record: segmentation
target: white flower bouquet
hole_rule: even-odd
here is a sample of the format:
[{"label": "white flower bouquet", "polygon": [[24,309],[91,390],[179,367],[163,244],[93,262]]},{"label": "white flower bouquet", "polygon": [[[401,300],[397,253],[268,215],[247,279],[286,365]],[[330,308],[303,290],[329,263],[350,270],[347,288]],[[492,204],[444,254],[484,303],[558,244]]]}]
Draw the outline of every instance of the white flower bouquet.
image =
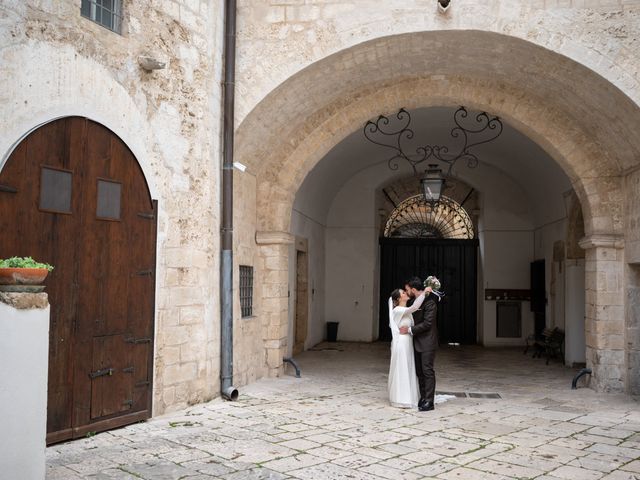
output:
[{"label": "white flower bouquet", "polygon": [[431,287],[432,293],[436,295],[439,301],[444,296],[444,292],[441,291],[441,283],[437,277],[433,276],[428,276],[424,282],[424,288]]},{"label": "white flower bouquet", "polygon": [[441,288],[441,283],[437,277],[433,276],[428,276],[424,282],[425,289],[427,287],[431,287],[433,291],[434,290],[439,291]]}]

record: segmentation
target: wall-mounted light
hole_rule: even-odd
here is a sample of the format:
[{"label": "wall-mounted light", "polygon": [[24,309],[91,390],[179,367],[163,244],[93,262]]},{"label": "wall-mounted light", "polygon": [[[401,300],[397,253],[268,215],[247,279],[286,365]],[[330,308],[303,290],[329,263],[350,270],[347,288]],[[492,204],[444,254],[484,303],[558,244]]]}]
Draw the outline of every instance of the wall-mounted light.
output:
[{"label": "wall-mounted light", "polygon": [[242,172],[246,172],[245,171],[247,167],[243,164],[239,162],[233,162],[233,164],[234,168],[235,168]]}]

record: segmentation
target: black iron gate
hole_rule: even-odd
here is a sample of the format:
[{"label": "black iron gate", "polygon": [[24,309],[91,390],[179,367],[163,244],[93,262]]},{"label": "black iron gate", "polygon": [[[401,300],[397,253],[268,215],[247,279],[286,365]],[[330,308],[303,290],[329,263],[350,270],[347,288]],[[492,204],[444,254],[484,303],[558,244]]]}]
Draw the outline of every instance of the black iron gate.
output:
[{"label": "black iron gate", "polygon": [[390,340],[391,334],[388,324],[388,297],[393,289],[403,287],[404,281],[415,275],[423,279],[429,275],[435,275],[441,280],[446,296],[439,304],[438,313],[438,327],[441,344],[446,343],[475,344],[477,340],[477,256],[478,240],[446,240],[406,239],[380,238],[381,254],[380,307],[379,340]]}]

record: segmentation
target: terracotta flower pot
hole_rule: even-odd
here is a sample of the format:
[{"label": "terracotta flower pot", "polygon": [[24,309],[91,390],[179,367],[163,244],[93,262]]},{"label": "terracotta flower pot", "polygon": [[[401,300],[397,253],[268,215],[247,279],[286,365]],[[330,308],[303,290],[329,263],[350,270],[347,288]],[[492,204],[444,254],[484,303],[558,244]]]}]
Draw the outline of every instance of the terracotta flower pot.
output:
[{"label": "terracotta flower pot", "polygon": [[37,285],[42,284],[48,274],[48,270],[45,268],[0,268],[0,285]]}]

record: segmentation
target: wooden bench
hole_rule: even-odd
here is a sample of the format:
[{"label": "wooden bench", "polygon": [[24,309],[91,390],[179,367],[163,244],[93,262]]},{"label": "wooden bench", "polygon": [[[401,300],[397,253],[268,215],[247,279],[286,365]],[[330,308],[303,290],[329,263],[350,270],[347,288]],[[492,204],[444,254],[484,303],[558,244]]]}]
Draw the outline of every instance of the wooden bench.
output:
[{"label": "wooden bench", "polygon": [[[532,356],[540,358],[544,352],[546,358],[546,362],[547,366],[551,357],[563,359],[564,357],[564,346],[565,332],[556,327],[554,328],[545,328],[542,333],[541,338],[533,340],[534,352]],[[525,354],[529,347],[529,340],[528,338]]]}]

